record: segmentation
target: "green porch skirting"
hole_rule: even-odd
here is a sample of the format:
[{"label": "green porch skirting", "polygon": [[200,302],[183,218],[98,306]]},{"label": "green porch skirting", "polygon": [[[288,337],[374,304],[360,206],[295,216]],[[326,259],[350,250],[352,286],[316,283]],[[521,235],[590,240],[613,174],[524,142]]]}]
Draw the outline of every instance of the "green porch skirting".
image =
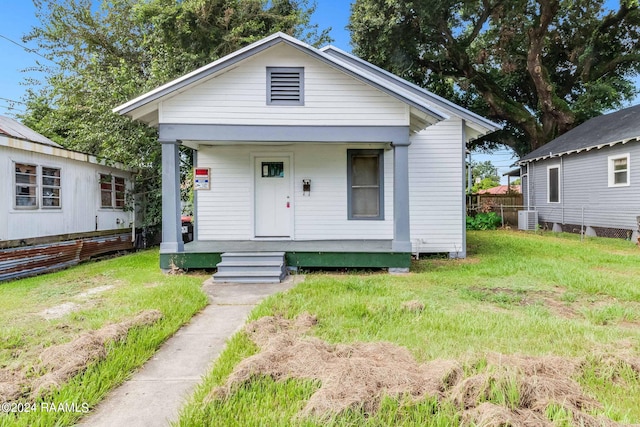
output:
[{"label": "green porch skirting", "polygon": [[[308,268],[314,267],[323,268],[409,268],[411,263],[411,253],[380,252],[286,252],[286,264],[291,267]],[[190,252],[171,254],[160,254],[160,268],[165,269],[177,268],[186,269],[214,269],[221,260],[221,253]]]}]

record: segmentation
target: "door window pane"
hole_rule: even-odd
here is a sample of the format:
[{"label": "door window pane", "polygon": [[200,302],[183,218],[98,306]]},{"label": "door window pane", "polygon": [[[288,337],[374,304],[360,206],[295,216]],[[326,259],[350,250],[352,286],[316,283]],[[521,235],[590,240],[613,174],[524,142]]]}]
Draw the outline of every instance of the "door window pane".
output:
[{"label": "door window pane", "polygon": [[284,178],[284,162],[261,162],[262,169],[261,176],[264,178]]}]

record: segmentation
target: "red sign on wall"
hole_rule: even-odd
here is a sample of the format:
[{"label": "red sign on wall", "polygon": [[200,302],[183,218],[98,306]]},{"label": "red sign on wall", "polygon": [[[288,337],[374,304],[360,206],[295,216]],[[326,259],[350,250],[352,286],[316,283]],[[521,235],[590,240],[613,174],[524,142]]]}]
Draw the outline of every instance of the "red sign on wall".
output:
[{"label": "red sign on wall", "polygon": [[206,190],[210,189],[210,168],[194,168],[194,190]]}]

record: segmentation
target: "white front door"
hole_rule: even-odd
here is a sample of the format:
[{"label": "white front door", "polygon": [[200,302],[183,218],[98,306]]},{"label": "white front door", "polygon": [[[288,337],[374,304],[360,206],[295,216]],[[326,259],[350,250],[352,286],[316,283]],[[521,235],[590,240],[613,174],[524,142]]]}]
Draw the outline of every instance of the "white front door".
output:
[{"label": "white front door", "polygon": [[291,216],[293,211],[291,193],[290,157],[255,157],[255,237],[291,237]]}]

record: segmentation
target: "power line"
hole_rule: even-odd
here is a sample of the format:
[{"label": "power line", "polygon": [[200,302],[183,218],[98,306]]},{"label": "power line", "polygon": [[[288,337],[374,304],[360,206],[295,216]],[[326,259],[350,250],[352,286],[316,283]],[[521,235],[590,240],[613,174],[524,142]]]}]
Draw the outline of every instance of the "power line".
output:
[{"label": "power line", "polygon": [[26,105],[24,102],[19,101],[11,99],[0,97],[0,100],[9,101],[7,102],[19,104]]},{"label": "power line", "polygon": [[56,63],[56,62],[44,56],[34,49],[32,49],[5,36],[1,34],[0,33],[0,38],[4,39],[17,46],[22,48],[24,50],[29,53],[32,53],[54,63]]}]

